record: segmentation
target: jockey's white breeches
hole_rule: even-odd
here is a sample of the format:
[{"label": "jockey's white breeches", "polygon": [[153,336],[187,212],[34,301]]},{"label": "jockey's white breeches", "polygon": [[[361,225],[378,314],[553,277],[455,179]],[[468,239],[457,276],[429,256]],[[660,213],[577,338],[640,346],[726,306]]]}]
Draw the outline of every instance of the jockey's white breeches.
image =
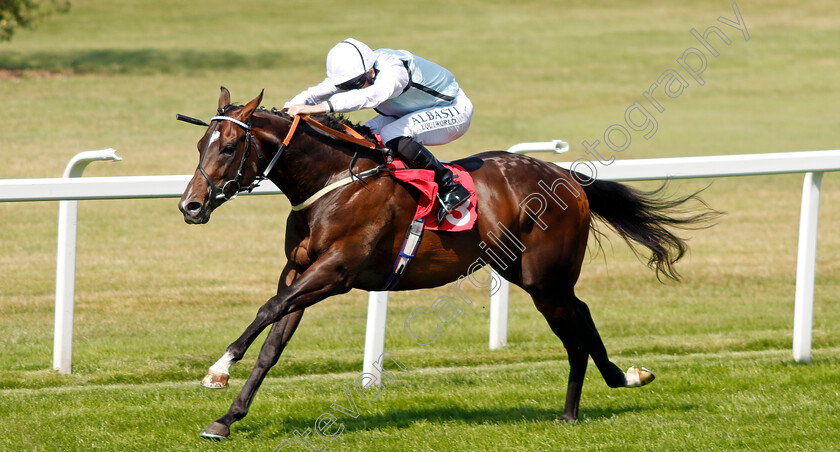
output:
[{"label": "jockey's white breeches", "polygon": [[429,108],[410,113],[398,118],[381,115],[375,117],[364,124],[376,134],[381,135],[383,143],[399,137],[409,137],[424,145],[442,145],[450,142],[462,136],[469,128],[473,112],[473,104],[462,89],[458,93],[450,105]]}]

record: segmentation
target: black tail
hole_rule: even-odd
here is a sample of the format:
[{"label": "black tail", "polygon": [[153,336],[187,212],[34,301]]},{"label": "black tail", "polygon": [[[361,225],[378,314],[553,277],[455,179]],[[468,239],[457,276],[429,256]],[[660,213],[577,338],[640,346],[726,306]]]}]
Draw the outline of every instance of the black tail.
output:
[{"label": "black tail", "polygon": [[[718,217],[721,213],[710,208],[698,197],[699,192],[683,197],[674,199],[666,199],[664,192],[666,184],[656,190],[649,192],[642,191],[611,181],[596,180],[583,188],[589,201],[590,211],[598,218],[604,221],[624,239],[639,256],[641,255],[632,243],[635,242],[649,249],[652,253],[647,265],[656,270],[658,278],[660,273],[674,280],[679,280],[679,274],[673,265],[682,258],[688,249],[686,242],[667,228],[674,227],[681,229],[697,229],[711,226],[707,222]],[[703,207],[703,212],[693,214],[683,205],[692,200],[699,202]]]}]

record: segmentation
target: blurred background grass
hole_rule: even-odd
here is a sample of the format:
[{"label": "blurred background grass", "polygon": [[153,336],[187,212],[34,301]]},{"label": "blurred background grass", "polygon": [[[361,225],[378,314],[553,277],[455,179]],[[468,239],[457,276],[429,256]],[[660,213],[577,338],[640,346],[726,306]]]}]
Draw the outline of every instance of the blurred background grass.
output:
[{"label": "blurred background grass", "polygon": [[[838,149],[840,9],[831,1],[738,3],[751,40],[716,19],[734,17],[731,2],[405,2],[129,1],[98,2],[79,0],[68,14],[56,15],[0,46],[0,90],[6,113],[0,126],[0,178],[59,177],[69,157],[84,150],[114,147],[124,162],[92,164],[88,176],[187,174],[195,169],[200,129],[173,121],[175,112],[206,119],[214,113],[220,84],[242,103],[266,89],[265,107],[279,106],[302,89],[322,80],[325,54],[334,43],[351,35],[375,47],[406,48],[450,68],[477,106],[470,133],[453,143],[433,150],[440,158],[453,159],[522,142],[562,138],[573,145],[570,154],[547,158],[560,161],[585,157],[581,141],[599,139],[666,69],[679,69],[676,60],[686,48],[699,46],[688,30],[718,25],[733,41],[708,62],[704,87],[693,82],[679,98],[663,101],[656,134],[649,141],[634,133],[631,147],[616,158],[636,158]],[[185,225],[173,199],[80,202],[73,376],[61,376],[51,371],[57,203],[0,203],[0,382],[12,422],[1,428],[8,434],[48,423],[62,402],[40,405],[33,402],[63,388],[77,395],[77,403],[100,408],[114,429],[78,414],[57,418],[63,432],[78,439],[8,436],[7,448],[87,448],[95,442],[123,449],[126,434],[133,438],[132,416],[148,420],[156,415],[127,407],[156,404],[173,396],[159,385],[197,381],[273,292],[284,261],[282,246],[288,202],[284,197],[244,197],[217,210],[208,226]],[[677,181],[670,188],[679,195],[710,185],[703,198],[727,215],[712,229],[690,233],[692,252],[679,266],[684,282],[660,284],[618,238],[587,258],[577,292],[589,304],[610,353],[619,365],[659,363],[668,370],[651,388],[665,392],[664,410],[692,411],[727,400],[677,382],[695,372],[715,374],[723,387],[754,374],[749,353],[774,352],[765,377],[781,379],[792,372],[811,380],[840,382],[836,351],[840,341],[840,240],[833,231],[840,220],[838,184],[833,173],[823,181],[814,326],[815,366],[787,366],[790,346],[801,175]],[[534,363],[556,382],[549,396],[539,397],[539,410],[561,410],[565,383],[565,352],[523,292],[513,289],[507,349],[487,350],[488,299],[475,292],[473,305],[428,348],[411,343],[401,329],[405,317],[414,307],[430,305],[445,289],[391,294],[386,346],[413,368],[489,366],[488,375],[508,372],[507,364]],[[242,423],[244,448],[262,446],[292,431],[281,426],[288,406],[307,405],[298,418],[314,420],[324,408],[311,391],[289,392],[295,376],[360,371],[367,293],[354,291],[311,308],[260,397],[273,408],[268,437],[257,435],[269,415],[264,404]],[[502,423],[484,438],[482,423],[453,426],[453,432],[478,439],[453,449],[485,448],[512,435],[511,447],[536,447],[551,434],[593,450],[624,436],[655,449],[653,437],[633,432],[633,421],[684,433],[685,418],[663,419],[655,405],[639,411],[601,401],[632,396],[607,391],[592,367],[581,407],[605,410],[587,434],[556,430],[539,411],[501,415],[536,419],[533,424]],[[232,391],[200,401],[178,391],[193,406],[167,405],[183,415],[160,432],[173,448],[210,447],[192,444],[197,429],[227,408]],[[390,448],[441,448],[441,434],[424,443],[425,433],[449,425],[434,418],[414,428],[357,428],[342,447],[383,444]],[[426,401],[432,411],[472,384],[485,385],[488,399],[504,398],[504,383],[449,380],[438,401],[407,389],[377,407],[386,417],[414,396]],[[785,427],[784,414],[768,408],[771,420],[735,415],[744,431],[765,432],[768,445],[779,444],[777,432]],[[88,385],[121,385],[130,395],[104,408]],[[812,414],[818,425],[831,425],[832,393],[816,393],[826,405]],[[708,431],[708,448],[738,445],[727,432]],[[251,369],[255,350],[233,369],[233,380],[241,383]],[[781,384],[767,394],[769,406],[791,404]],[[733,373],[723,371],[730,352],[746,352]],[[153,435],[133,446],[146,449],[162,438]],[[380,429],[403,440],[400,444],[384,442]],[[711,371],[703,355],[722,356]],[[342,393],[340,380],[323,397]],[[371,113],[359,111],[352,118],[363,122]],[[629,421],[617,428],[610,416]],[[431,384],[419,374],[416,385]],[[658,183],[632,184],[651,189]]]}]

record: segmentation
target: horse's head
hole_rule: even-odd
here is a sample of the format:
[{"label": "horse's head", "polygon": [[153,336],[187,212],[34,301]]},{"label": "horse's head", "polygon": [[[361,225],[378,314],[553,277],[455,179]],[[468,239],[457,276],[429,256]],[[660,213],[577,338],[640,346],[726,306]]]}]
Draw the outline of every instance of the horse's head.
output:
[{"label": "horse's head", "polygon": [[259,174],[258,162],[262,155],[257,141],[251,128],[251,117],[262,100],[263,92],[243,107],[230,107],[230,92],[222,86],[218,106],[219,116],[212,118],[207,130],[197,145],[199,153],[199,164],[193,177],[183,193],[179,206],[186,222],[192,224],[202,224],[208,222],[213,210],[253,184]]}]

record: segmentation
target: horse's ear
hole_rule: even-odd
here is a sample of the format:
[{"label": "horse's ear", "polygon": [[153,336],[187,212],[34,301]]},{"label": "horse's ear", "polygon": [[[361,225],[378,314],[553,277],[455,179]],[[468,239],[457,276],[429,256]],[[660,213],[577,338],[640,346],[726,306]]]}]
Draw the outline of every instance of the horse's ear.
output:
[{"label": "horse's ear", "polygon": [[253,113],[260,104],[262,100],[264,91],[263,89],[258,96],[244,106],[241,114],[242,120],[247,120]]},{"label": "horse's ear", "polygon": [[220,90],[221,90],[218,107],[220,110],[223,109],[229,105],[230,105],[230,93],[226,87],[222,86],[221,86]]}]

